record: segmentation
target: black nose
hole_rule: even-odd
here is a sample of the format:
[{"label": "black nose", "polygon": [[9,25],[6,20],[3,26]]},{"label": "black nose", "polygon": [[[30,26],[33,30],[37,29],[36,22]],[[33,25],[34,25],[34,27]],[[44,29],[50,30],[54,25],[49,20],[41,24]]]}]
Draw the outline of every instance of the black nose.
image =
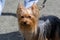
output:
[{"label": "black nose", "polygon": [[28,23],[25,22],[22,24],[26,25]]}]

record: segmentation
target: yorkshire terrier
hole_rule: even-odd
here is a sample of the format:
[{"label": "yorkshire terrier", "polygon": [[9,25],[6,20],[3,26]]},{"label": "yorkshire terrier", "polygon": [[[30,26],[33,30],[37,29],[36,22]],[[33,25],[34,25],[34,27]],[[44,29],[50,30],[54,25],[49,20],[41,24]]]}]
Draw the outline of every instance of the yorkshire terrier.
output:
[{"label": "yorkshire terrier", "polygon": [[[23,5],[19,4],[18,3],[17,14],[18,22],[19,26],[19,30],[20,30],[24,38],[24,40],[39,40],[37,39],[41,40],[39,38],[39,30],[38,23],[40,12],[39,14],[39,9],[37,5],[37,4],[34,3],[30,8],[25,8]],[[41,9],[45,6],[44,5],[42,5],[40,9]],[[46,0],[44,0],[43,4],[46,2]]]},{"label": "yorkshire terrier", "polygon": [[37,40],[37,27],[39,15],[39,9],[38,9],[36,4],[33,4],[33,6],[29,8],[26,8],[20,4],[18,5],[17,14],[18,20],[19,28],[21,32],[22,33],[25,40]]},{"label": "yorkshire terrier", "polygon": [[[19,26],[19,32],[20,30],[24,38],[24,40],[60,40],[60,19],[58,17],[54,16],[44,16],[39,18],[39,10],[36,4],[33,4],[32,7],[28,8],[26,8],[20,4],[18,4],[17,13],[18,22]],[[44,4],[46,1],[46,0],[42,3]],[[44,8],[44,5],[43,6]]]}]

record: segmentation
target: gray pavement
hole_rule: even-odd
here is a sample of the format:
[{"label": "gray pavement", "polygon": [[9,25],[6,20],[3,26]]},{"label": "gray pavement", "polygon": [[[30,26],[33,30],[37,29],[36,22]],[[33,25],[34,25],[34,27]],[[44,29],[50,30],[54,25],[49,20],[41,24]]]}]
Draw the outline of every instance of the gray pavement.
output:
[{"label": "gray pavement", "polygon": [[[17,18],[13,16],[9,16],[5,15],[7,16],[0,16],[0,34],[3,34],[13,32],[18,30],[18,27]],[[8,13],[6,14],[13,13],[14,14],[15,13],[16,15],[17,4],[18,6],[18,1],[16,0],[6,0],[5,6],[3,10],[3,13]]]},{"label": "gray pavement", "polygon": [[[18,29],[18,25],[17,18],[15,16],[11,15],[10,16],[6,15],[2,15],[1,17],[0,15],[0,34],[4,34],[14,32],[20,30]],[[45,15],[54,15],[60,18],[60,0],[47,0],[46,5],[45,3],[45,8],[43,8],[40,12],[40,16]],[[3,10],[3,13],[10,14],[11,13],[12,14],[16,14],[16,10],[18,5],[18,0],[6,0],[5,6]],[[39,0],[38,5],[39,6],[40,6],[43,0]],[[22,2],[23,2],[23,0],[19,0]],[[7,40],[8,40],[8,39],[7,38]]]}]

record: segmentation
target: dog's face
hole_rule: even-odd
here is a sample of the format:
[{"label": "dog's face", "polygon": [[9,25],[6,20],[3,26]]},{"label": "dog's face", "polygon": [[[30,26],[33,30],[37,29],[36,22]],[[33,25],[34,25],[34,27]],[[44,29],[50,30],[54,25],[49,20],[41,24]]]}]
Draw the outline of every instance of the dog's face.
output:
[{"label": "dog's face", "polygon": [[[19,20],[19,24],[21,26],[21,28],[25,29],[26,28],[26,29],[29,29],[31,27],[35,26],[35,22],[36,22],[35,16],[32,15],[31,12],[28,12],[27,10],[22,10],[20,15],[19,15],[19,19],[18,20]],[[30,10],[29,11],[30,11]]]},{"label": "dog's face", "polygon": [[39,15],[37,8],[36,10],[35,6],[33,6],[30,8],[24,8],[24,7],[20,5],[17,10],[17,13],[19,25],[21,30],[23,31],[27,30],[28,31],[33,29],[34,30],[37,23],[38,17],[38,13]]}]

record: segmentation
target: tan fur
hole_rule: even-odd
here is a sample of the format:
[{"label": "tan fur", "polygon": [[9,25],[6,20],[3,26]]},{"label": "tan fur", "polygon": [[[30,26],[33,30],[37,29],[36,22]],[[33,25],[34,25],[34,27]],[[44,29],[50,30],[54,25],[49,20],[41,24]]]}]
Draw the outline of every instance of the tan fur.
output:
[{"label": "tan fur", "polygon": [[23,8],[25,7],[20,4],[18,4],[17,14],[18,20],[19,28],[23,35],[25,39],[26,40],[37,40],[37,28],[39,27],[37,27],[39,15],[39,11],[36,4],[32,4],[34,5],[30,8]]}]

